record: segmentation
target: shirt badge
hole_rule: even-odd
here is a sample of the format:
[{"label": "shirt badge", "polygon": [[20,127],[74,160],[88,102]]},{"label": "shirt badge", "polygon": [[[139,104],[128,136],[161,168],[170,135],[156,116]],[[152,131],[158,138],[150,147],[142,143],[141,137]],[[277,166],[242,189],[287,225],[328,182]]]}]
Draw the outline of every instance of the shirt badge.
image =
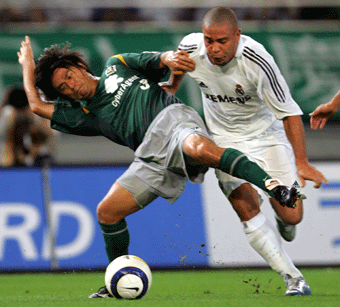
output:
[{"label": "shirt badge", "polygon": [[112,65],[108,67],[107,67],[105,72],[106,76],[108,76],[116,72],[117,71],[116,66],[117,65]]},{"label": "shirt badge", "polygon": [[235,91],[237,95],[242,96],[245,94],[244,89],[243,91],[242,85],[238,84],[236,84],[236,86]]}]

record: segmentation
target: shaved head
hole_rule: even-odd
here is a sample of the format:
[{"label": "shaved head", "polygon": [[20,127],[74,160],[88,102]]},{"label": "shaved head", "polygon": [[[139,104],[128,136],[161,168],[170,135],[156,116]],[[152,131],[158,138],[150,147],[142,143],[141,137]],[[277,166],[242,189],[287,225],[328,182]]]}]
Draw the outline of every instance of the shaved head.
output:
[{"label": "shaved head", "polygon": [[228,24],[230,25],[233,30],[237,31],[238,27],[238,22],[237,18],[235,14],[231,9],[223,7],[217,7],[208,11],[205,16],[203,20],[203,26],[205,27],[218,26],[222,26]]},{"label": "shaved head", "polygon": [[214,65],[223,66],[229,63],[234,58],[241,35],[241,30],[238,26],[237,18],[234,12],[230,9],[222,7],[217,7],[208,11],[203,20],[202,29],[204,37],[204,42],[210,62]]}]

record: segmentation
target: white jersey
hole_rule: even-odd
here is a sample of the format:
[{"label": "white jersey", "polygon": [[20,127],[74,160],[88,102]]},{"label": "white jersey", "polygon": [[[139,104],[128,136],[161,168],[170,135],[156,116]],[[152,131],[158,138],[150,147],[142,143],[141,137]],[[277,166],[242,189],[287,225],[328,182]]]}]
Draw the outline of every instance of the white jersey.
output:
[{"label": "white jersey", "polygon": [[280,72],[273,58],[260,43],[245,35],[241,35],[235,57],[225,66],[214,65],[209,61],[204,43],[204,37],[202,33],[192,33],[183,38],[178,49],[187,51],[196,64],[195,70],[188,73],[197,83],[201,89],[205,120],[210,131],[215,139],[228,137],[231,141],[236,142],[251,138],[262,133],[269,127],[273,125],[276,129],[283,129],[282,119],[287,116],[302,115],[301,109],[293,99],[290,93],[288,86]]}]

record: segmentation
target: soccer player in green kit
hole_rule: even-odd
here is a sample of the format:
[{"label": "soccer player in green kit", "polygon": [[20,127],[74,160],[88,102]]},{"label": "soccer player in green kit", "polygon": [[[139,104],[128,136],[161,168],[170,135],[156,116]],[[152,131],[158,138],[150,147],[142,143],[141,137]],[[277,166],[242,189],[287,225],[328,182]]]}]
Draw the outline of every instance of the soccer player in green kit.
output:
[{"label": "soccer player in green kit", "polygon": [[[106,251],[109,262],[122,255],[128,254],[129,234],[125,217],[143,208],[160,196],[172,203],[176,201],[183,191],[188,180],[195,183],[200,183],[209,167],[215,168],[244,179],[256,185],[277,199],[284,206],[294,207],[296,200],[303,196],[295,187],[288,188],[272,178],[256,164],[247,159],[244,154],[234,149],[219,148],[211,139],[199,114],[190,107],[185,105],[173,95],[171,86],[160,87],[159,82],[168,69],[166,62],[166,53],[128,53],[114,56],[109,59],[100,78],[95,76],[80,54],[69,49],[67,44],[63,48],[57,45],[46,48],[35,65],[30,39],[26,36],[18,53],[19,62],[23,68],[24,85],[31,109],[34,113],[51,120],[51,127],[61,132],[87,136],[104,136],[112,141],[130,147],[135,153],[135,159],[126,172],[117,180],[97,207],[97,218],[103,233]],[[108,290],[104,287],[89,297],[110,297]],[[41,99],[40,90],[45,97]]]}]

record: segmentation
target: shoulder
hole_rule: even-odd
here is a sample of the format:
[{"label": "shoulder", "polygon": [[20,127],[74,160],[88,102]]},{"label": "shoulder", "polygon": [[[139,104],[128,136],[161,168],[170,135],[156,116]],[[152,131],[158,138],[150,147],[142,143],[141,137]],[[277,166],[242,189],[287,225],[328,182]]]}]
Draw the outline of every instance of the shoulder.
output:
[{"label": "shoulder", "polygon": [[253,62],[260,61],[263,59],[272,61],[274,59],[273,58],[261,43],[258,42],[252,38],[248,36],[244,35],[241,36],[242,52],[242,56],[247,59]]},{"label": "shoulder", "polygon": [[126,54],[117,54],[112,56],[107,60],[107,61],[101,76],[101,80],[103,80],[115,73],[117,72],[117,68],[120,67],[124,66],[128,67],[128,65],[126,62]]},{"label": "shoulder", "polygon": [[238,56],[239,64],[243,66],[244,70],[249,73],[254,72],[252,73],[258,74],[260,70],[267,71],[275,70],[277,65],[274,59],[270,53],[266,50],[264,46],[250,37],[242,34],[240,42],[240,46],[243,46],[238,51]]},{"label": "shoulder", "polygon": [[128,54],[124,53],[120,54],[116,54],[112,56],[107,60],[106,64],[107,68],[108,66],[116,64],[116,65],[119,64],[127,65],[125,59],[127,58]]},{"label": "shoulder", "polygon": [[180,43],[178,47],[179,50],[183,50],[189,53],[190,54],[194,54],[199,53],[200,50],[202,45],[203,45],[203,33],[191,33],[183,38]]}]

